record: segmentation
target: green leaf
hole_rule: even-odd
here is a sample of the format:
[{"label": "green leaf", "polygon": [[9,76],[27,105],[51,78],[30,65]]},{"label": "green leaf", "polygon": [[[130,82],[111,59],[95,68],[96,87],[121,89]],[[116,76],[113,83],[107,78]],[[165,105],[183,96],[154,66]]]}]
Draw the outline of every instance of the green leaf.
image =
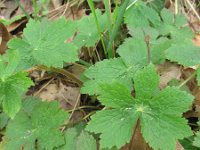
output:
[{"label": "green leaf", "polygon": [[16,16],[15,16],[9,19],[10,20],[0,18],[0,22],[7,26],[8,26],[17,21],[23,18],[24,17],[26,16],[24,15],[18,15]]},{"label": "green leaf", "polygon": [[76,141],[78,134],[75,128],[71,128],[67,129],[64,133],[65,141],[66,142],[64,146],[63,146],[55,149],[58,150],[76,150]]},{"label": "green leaf", "polygon": [[161,17],[163,21],[157,28],[159,31],[161,35],[170,35],[171,38],[174,43],[179,45],[181,43],[182,45],[183,41],[187,41],[185,42],[189,41],[192,42],[191,38],[192,39],[194,35],[191,30],[187,27],[183,27],[183,25],[187,23],[187,21],[184,16],[178,15],[175,17],[174,18],[174,14],[170,11],[166,9],[163,9],[161,12]]},{"label": "green leaf", "polygon": [[[86,94],[86,93],[91,95],[93,94],[97,94],[99,88],[98,84],[102,82],[105,82],[110,83],[114,80],[116,80],[128,87],[130,89],[132,89],[132,80],[134,76],[135,73],[140,69],[147,65],[148,65],[148,55],[147,48],[146,44],[143,39],[139,39],[127,38],[122,45],[121,44],[117,50],[117,51],[121,57],[107,60],[104,60],[100,62],[98,62],[93,66],[92,66],[88,69],[83,74],[86,78],[84,81],[83,88],[82,86],[81,92]],[[150,44],[151,50],[151,60],[155,63],[159,63],[163,62],[165,58],[165,53],[164,55],[165,50],[169,47],[171,43],[163,38],[156,41],[152,41]]]},{"label": "green leaf", "polygon": [[[147,44],[144,39],[145,39],[146,34],[144,37],[144,34],[142,38],[139,37],[135,38],[130,38],[126,39],[124,43],[118,47],[117,51],[127,66],[129,66],[133,65],[139,68],[141,68],[147,65],[148,63],[148,53]],[[171,42],[165,38],[161,38],[157,40],[156,37],[151,37],[150,35],[149,47],[150,45],[150,53],[151,61],[154,63],[162,63],[165,59],[165,50],[169,48],[171,44]]]},{"label": "green leaf", "polygon": [[106,60],[99,62],[98,62],[93,66],[92,66],[84,72],[84,76],[87,78],[84,82],[83,86],[81,90],[82,93],[87,93],[91,95],[93,94],[97,94],[98,92],[99,87],[98,84],[102,82],[107,82],[109,83],[113,81],[113,80],[117,80],[125,85],[130,89],[131,89],[132,77],[136,70],[137,69],[133,66],[131,66],[127,67],[124,63],[121,58],[115,58],[113,59]]},{"label": "green leaf", "polygon": [[125,107],[125,108],[133,104],[134,100],[130,93],[131,91],[126,88],[123,87],[125,86],[121,84],[117,82],[116,82],[113,87],[113,83],[112,85],[108,84],[105,85],[105,84],[100,85],[101,90],[106,91],[110,91],[106,93],[103,93],[105,94],[99,96],[99,99],[101,99],[102,104],[106,105],[108,107],[116,108],[120,109],[121,107]]},{"label": "green leaf", "polygon": [[[135,81],[134,84],[136,94],[136,98],[139,99],[149,99],[157,93],[159,88],[158,89],[159,81],[159,75],[157,74],[155,69],[153,65],[150,65],[150,66],[143,70],[144,71],[138,71],[140,72],[136,73],[134,80]],[[136,81],[140,81],[141,82],[136,82]]]},{"label": "green leaf", "polygon": [[96,133],[101,133],[100,138],[101,138],[100,143],[100,147],[103,148],[111,148],[115,145],[118,149],[126,143],[128,143],[130,140],[131,139],[134,127],[133,125],[136,124],[139,114],[132,109],[122,107],[121,109],[105,110],[100,111],[96,113],[96,114],[92,116],[92,120],[91,120],[86,128],[88,131]]},{"label": "green leaf", "polygon": [[93,136],[88,133],[89,132],[82,131],[82,132],[77,139],[77,143],[76,143],[77,145],[76,148],[77,146],[76,150],[97,150],[97,146],[96,141]]},{"label": "green leaf", "polygon": [[182,140],[180,140],[181,145],[183,146],[184,150],[199,150],[199,148],[194,146],[193,144],[194,140],[194,136],[190,136],[190,137],[185,138]]},{"label": "green leaf", "polygon": [[135,66],[140,68],[148,64],[148,53],[145,41],[140,39],[137,39],[129,38],[125,40],[123,44],[119,46],[118,50],[117,48],[117,54],[118,52],[120,56],[127,66],[130,66],[135,65]]},{"label": "green leaf", "polygon": [[90,150],[95,150],[97,145],[96,146],[96,142],[94,138],[94,137],[85,131],[84,132],[84,128],[83,124],[78,124],[72,128],[68,128],[64,133],[65,140],[65,144],[62,146],[55,149],[58,150],[84,150],[86,149]]},{"label": "green leaf", "polygon": [[77,48],[74,44],[70,43],[67,43],[66,40],[72,36],[73,36],[76,27],[73,23],[62,18],[55,21],[42,20],[41,22],[34,20],[30,20],[24,30],[24,34],[22,39],[16,38],[12,39],[8,44],[8,48],[15,49],[19,50],[21,57],[20,68],[27,68],[31,67],[35,65],[43,65],[57,67],[63,67],[63,62],[73,62],[79,59],[78,58]]},{"label": "green leaf", "polygon": [[[134,80],[135,94],[135,98],[132,98],[132,104],[130,98],[131,92],[128,93],[125,86],[121,84],[116,82],[112,82],[111,84],[105,83],[101,83],[101,87],[99,91],[99,100],[108,107],[111,107],[112,109],[100,111],[93,115],[92,118],[87,127],[87,130],[96,133],[101,133],[100,138],[101,138],[100,145],[104,148],[111,148],[116,145],[118,149],[119,148],[130,141],[133,131],[138,119],[140,122],[142,134],[147,143],[154,149],[157,150],[161,149],[164,150],[171,150],[175,149],[177,140],[192,135],[190,128],[187,124],[187,121],[182,117],[182,113],[188,110],[192,103],[193,97],[189,94],[175,87],[168,87],[160,91],[158,87],[159,87],[159,78],[153,65],[151,64],[135,74]],[[122,88],[125,94],[122,96]],[[126,101],[123,103],[118,103],[121,101]],[[123,104],[128,101],[125,105]]]},{"label": "green leaf", "polygon": [[200,132],[198,132],[195,137],[194,140],[193,145],[197,147],[200,147]]},{"label": "green leaf", "polygon": [[148,6],[153,8],[154,9],[158,12],[160,12],[165,6],[165,0],[153,1],[151,1],[145,0],[145,3],[146,1]]},{"label": "green leaf", "polygon": [[1,114],[0,112],[0,129],[4,129],[2,128],[6,127],[7,124],[9,120],[9,118],[6,114],[2,112]]},{"label": "green leaf", "polygon": [[[74,39],[73,43],[74,42],[80,49],[83,46],[90,47],[95,46],[96,43],[100,40],[100,36],[97,29],[94,17],[94,16],[92,13],[88,16],[83,17],[75,23],[78,24],[78,33]],[[97,18],[98,18],[102,33],[106,28],[106,16],[101,14],[101,11],[97,9],[96,12]]]},{"label": "green leaf", "polygon": [[197,72],[197,81],[199,87],[200,85],[200,67],[198,67]]},{"label": "green leaf", "polygon": [[3,110],[9,117],[14,118],[14,117],[21,107],[21,97],[27,90],[32,84],[32,82],[30,78],[26,77],[28,74],[25,72],[16,72],[16,68],[19,63],[20,59],[18,54],[17,51],[14,51],[10,52],[9,50],[9,52],[2,56],[0,56],[0,70],[2,70],[0,74],[0,101],[2,101],[3,109]]},{"label": "green leaf", "polygon": [[44,102],[40,102],[40,104],[35,106],[31,113],[32,114],[28,114],[22,109],[16,116],[12,121],[10,121],[7,127],[3,142],[3,148],[6,150],[16,149],[20,149],[24,146],[24,149],[33,149],[36,147],[35,142],[37,139],[37,145],[42,149],[52,149],[59,146],[64,144],[64,138],[61,133],[59,129],[59,128],[64,122],[67,118],[68,116],[67,112],[63,111],[64,110],[59,109],[59,103],[57,102],[50,102],[52,103]]},{"label": "green leaf", "polygon": [[167,59],[169,59],[170,60],[178,63],[185,66],[192,66],[196,65],[200,63],[200,51],[199,47],[195,46],[191,43],[192,44],[180,44],[182,45],[173,44],[166,52]]},{"label": "green leaf", "polygon": [[158,25],[160,22],[160,18],[157,12],[153,9],[147,6],[143,3],[141,2],[137,2],[134,6],[130,7],[125,13],[125,22],[128,26],[128,27],[132,26],[137,27],[145,27],[149,26],[149,22],[150,22],[154,25]]},{"label": "green leaf", "polygon": [[161,14],[163,22],[170,24],[173,24],[174,22],[174,18],[173,20],[174,16],[169,10],[164,8],[161,12]]}]

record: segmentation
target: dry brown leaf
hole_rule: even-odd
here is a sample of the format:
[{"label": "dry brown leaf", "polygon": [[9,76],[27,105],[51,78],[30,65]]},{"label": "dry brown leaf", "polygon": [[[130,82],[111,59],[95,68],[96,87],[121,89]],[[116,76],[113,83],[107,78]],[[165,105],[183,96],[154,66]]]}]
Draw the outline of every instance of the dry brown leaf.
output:
[{"label": "dry brown leaf", "polygon": [[194,39],[193,40],[193,41],[196,46],[200,46],[200,34],[196,34]]},{"label": "dry brown leaf", "polygon": [[62,0],[51,0],[52,4],[53,4],[54,8],[57,8],[61,6],[62,4]]},{"label": "dry brown leaf", "polygon": [[0,54],[2,54],[6,51],[7,47],[7,42],[9,41],[10,37],[9,33],[8,32],[6,27],[1,23],[0,24]]},{"label": "dry brown leaf", "polygon": [[149,146],[145,141],[141,133],[141,129],[139,121],[138,121],[135,127],[134,126],[134,131],[133,135],[129,144],[127,144],[120,149],[121,150],[152,150]]},{"label": "dry brown leaf", "polygon": [[166,87],[170,80],[171,81],[172,79],[176,79],[179,80],[181,76],[182,73],[181,70],[180,66],[177,65],[173,63],[167,61],[163,64],[159,65],[158,66],[157,68],[160,75],[160,88],[162,88]]},{"label": "dry brown leaf", "polygon": [[[52,101],[53,100],[57,100],[61,103],[61,107],[67,110],[70,110],[74,108],[80,93],[80,88],[76,87],[69,87],[61,83],[58,85],[54,83],[52,83],[48,85],[37,95],[44,100]],[[80,103],[80,100],[78,99],[79,102],[77,106],[78,107]]]},{"label": "dry brown leaf", "polygon": [[73,65],[67,68],[67,70],[73,74],[78,78],[80,79],[81,74],[85,71],[85,70],[84,66],[75,64],[76,65]]},{"label": "dry brown leaf", "polygon": [[176,144],[176,150],[184,150],[183,146],[178,142]]},{"label": "dry brown leaf", "polygon": [[[27,13],[31,14],[33,11],[32,1],[30,0],[20,0],[20,4],[23,6]],[[21,8],[18,7],[17,12],[16,10],[15,16],[24,14]]]},{"label": "dry brown leaf", "polygon": [[21,19],[14,22],[10,24],[7,28],[8,32],[11,32],[15,30],[21,26],[23,26],[21,25],[27,22],[27,18],[25,17],[21,18]]},{"label": "dry brown leaf", "polygon": [[3,2],[3,6],[4,7],[0,8],[0,16],[1,16],[5,19],[10,19],[11,18],[13,13],[14,13],[18,6],[15,1],[16,0],[6,0]]}]

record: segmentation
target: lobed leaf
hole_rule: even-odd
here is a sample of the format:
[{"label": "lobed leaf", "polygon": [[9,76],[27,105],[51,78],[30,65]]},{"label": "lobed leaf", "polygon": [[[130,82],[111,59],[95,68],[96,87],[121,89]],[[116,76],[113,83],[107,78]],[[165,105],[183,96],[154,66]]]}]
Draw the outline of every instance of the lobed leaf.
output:
[{"label": "lobed leaf", "polygon": [[76,27],[73,22],[67,21],[63,18],[62,18],[55,21],[42,20],[41,22],[34,20],[30,20],[27,25],[27,26],[24,30],[24,34],[22,39],[18,38],[15,38],[9,41],[8,46],[10,48],[19,50],[21,57],[20,67],[18,68],[27,68],[31,67],[35,65],[43,65],[57,67],[63,67],[63,63],[66,62],[74,62],[79,59],[78,58],[77,48],[74,44],[70,43],[67,43],[66,40],[72,36],[74,34]]},{"label": "lobed leaf", "polygon": [[139,114],[132,109],[127,108],[123,108],[121,109],[105,110],[97,112],[96,114],[92,116],[92,119],[87,126],[86,129],[91,132],[97,133],[101,133],[100,138],[101,138],[100,143],[101,148],[111,148],[114,146],[115,146],[119,149],[124,144],[129,142],[132,136],[133,131],[134,127],[134,124],[136,124]]},{"label": "lobed leaf", "polygon": [[57,107],[59,107],[59,106],[58,102],[50,102],[52,103],[44,102],[40,102],[39,104],[35,106],[30,114],[28,114],[22,109],[16,116],[12,121],[10,121],[7,127],[2,145],[5,150],[16,149],[21,149],[23,146],[23,149],[35,149],[36,145],[35,144],[36,139],[37,141],[37,145],[42,149],[53,149],[53,148],[61,145],[64,144],[64,138],[59,130],[60,125],[62,125],[68,116],[67,112],[65,112]]},{"label": "lobed leaf", "polygon": [[21,97],[27,90],[32,84],[32,83],[31,79],[26,76],[29,75],[25,72],[17,72],[17,70],[16,68],[19,63],[20,59],[19,55],[17,51],[14,51],[10,52],[10,51],[4,55],[0,57],[0,70],[2,70],[0,74],[0,101],[2,102],[3,110],[9,117],[14,118],[14,117],[21,107]]},{"label": "lobed leaf", "polygon": [[[100,145],[104,148],[111,148],[114,146],[120,147],[129,142],[133,133],[133,129],[136,125],[136,124],[139,119],[141,127],[142,134],[146,142],[148,142],[151,147],[156,150],[162,149],[163,150],[171,150],[175,149],[177,140],[192,135],[191,129],[189,127],[186,120],[182,117],[182,113],[188,110],[192,103],[193,97],[189,94],[175,87],[168,87],[163,90],[158,90],[159,78],[153,65],[151,64],[139,71],[135,75],[134,80],[135,94],[136,99],[132,99],[132,105],[129,96],[127,87],[122,84],[114,82],[110,83],[101,83],[101,87],[99,91],[99,100],[108,107],[111,107],[112,109],[105,110],[97,112],[92,118],[87,127],[87,130],[96,133],[100,133],[100,139],[101,137]],[[121,103],[122,100],[125,103]]]}]

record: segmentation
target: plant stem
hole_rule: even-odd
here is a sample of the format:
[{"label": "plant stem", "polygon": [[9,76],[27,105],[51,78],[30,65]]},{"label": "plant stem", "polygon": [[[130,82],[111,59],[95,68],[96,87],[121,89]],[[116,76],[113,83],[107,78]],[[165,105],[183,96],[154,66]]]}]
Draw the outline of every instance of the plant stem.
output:
[{"label": "plant stem", "polygon": [[90,67],[91,65],[91,64],[81,59],[79,59],[79,63],[85,65],[86,67]]},{"label": "plant stem", "polygon": [[150,37],[151,36],[147,35],[145,37],[146,47],[147,45],[148,57],[148,64],[150,64],[151,58],[150,54],[151,56],[150,51]]},{"label": "plant stem", "polygon": [[183,86],[192,79],[196,76],[197,72],[196,70],[194,73],[193,73],[185,80],[177,87],[180,88]]},{"label": "plant stem", "polygon": [[74,81],[80,86],[82,85],[82,81],[75,76],[71,73],[66,70],[58,68],[50,67],[51,68],[44,66],[37,66],[37,68],[43,70],[56,72],[61,74],[73,80]]},{"label": "plant stem", "polygon": [[102,45],[105,55],[107,54],[106,48],[104,42],[102,35],[102,31],[100,26],[99,23],[95,10],[94,4],[92,0],[87,0],[87,1],[92,12],[94,16],[95,21],[99,34]]},{"label": "plant stem", "polygon": [[110,0],[104,0],[105,10],[105,11],[107,18],[108,27],[109,37],[110,37],[112,30],[112,20],[111,11],[111,7]]},{"label": "plant stem", "polygon": [[15,0],[18,5],[23,12],[29,21],[30,17],[31,18],[27,11],[26,11],[19,1],[20,0]]},{"label": "plant stem", "polygon": [[110,38],[109,43],[108,41],[107,49],[106,47],[108,54],[108,58],[110,58],[114,57],[114,52],[113,54],[112,46],[117,34],[121,24],[123,20],[124,13],[128,4],[130,0],[125,0],[122,5],[117,15],[116,21],[113,28]]},{"label": "plant stem", "polygon": [[37,7],[36,0],[32,0],[34,12],[34,18],[37,18]]}]

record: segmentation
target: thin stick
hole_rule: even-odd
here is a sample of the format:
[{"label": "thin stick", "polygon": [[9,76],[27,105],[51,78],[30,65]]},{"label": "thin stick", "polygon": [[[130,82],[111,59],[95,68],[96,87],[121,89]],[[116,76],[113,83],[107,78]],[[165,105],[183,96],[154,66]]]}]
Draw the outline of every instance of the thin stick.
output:
[{"label": "thin stick", "polygon": [[148,63],[149,65],[151,60],[150,51],[150,36],[148,35],[146,35],[145,40],[147,48],[148,54]]},{"label": "thin stick", "polygon": [[34,95],[34,96],[38,96],[42,90],[43,90],[55,79],[53,78],[47,82],[44,86],[41,86],[43,87],[39,89]]},{"label": "thin stick", "polygon": [[190,75],[187,79],[182,82],[178,87],[179,88],[183,87],[183,86],[197,75],[197,71],[194,72],[194,73]]},{"label": "thin stick", "polygon": [[200,16],[199,15],[189,0],[186,0],[186,1],[191,8],[194,13],[198,19],[199,20],[200,20]]},{"label": "thin stick", "polygon": [[66,6],[65,4],[65,9],[62,14],[61,16],[64,16],[66,12],[68,7],[69,7],[69,2],[68,0]]},{"label": "thin stick", "polygon": [[25,15],[29,21],[29,19],[31,19],[30,15],[28,13],[24,8],[19,1],[20,0],[15,0],[18,5]]},{"label": "thin stick", "polygon": [[[76,108],[78,104],[78,103],[80,100],[80,93],[77,97],[76,102],[70,115],[66,123],[67,125],[69,123],[73,115],[76,110]],[[62,132],[65,130],[66,126],[64,126],[61,131]]]},{"label": "thin stick", "polygon": [[179,14],[178,13],[178,0],[175,0],[175,15]]},{"label": "thin stick", "polygon": [[38,18],[37,15],[37,7],[36,0],[32,0],[34,11],[34,17],[37,18]]},{"label": "thin stick", "polygon": [[38,69],[40,69],[48,71],[53,71],[61,74],[73,80],[74,81],[80,86],[82,85],[82,81],[75,76],[71,73],[66,70],[52,67],[49,68],[45,66],[37,66]]}]

